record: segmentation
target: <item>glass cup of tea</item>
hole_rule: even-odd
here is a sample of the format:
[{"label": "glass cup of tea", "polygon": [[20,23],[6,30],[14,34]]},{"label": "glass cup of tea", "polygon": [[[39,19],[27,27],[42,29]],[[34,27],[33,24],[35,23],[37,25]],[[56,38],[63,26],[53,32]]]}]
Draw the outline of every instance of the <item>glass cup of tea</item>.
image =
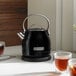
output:
[{"label": "glass cup of tea", "polygon": [[4,51],[5,43],[4,41],[0,41],[0,56],[2,56]]},{"label": "glass cup of tea", "polygon": [[73,58],[69,60],[69,68],[70,76],[76,76],[76,58]]},{"label": "glass cup of tea", "polygon": [[59,52],[54,53],[55,65],[57,71],[62,72],[66,71],[67,70],[68,62],[69,59],[72,58],[72,53],[70,52],[59,51]]}]

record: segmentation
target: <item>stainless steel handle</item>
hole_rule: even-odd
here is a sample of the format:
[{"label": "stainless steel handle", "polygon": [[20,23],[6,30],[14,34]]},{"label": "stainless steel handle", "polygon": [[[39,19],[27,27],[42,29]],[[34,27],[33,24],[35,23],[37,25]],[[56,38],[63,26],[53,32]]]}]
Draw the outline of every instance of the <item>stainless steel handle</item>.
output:
[{"label": "stainless steel handle", "polygon": [[39,14],[31,14],[29,15],[24,19],[23,24],[23,29],[25,33],[26,29],[24,25],[25,25],[25,21],[31,16],[41,16],[45,19],[46,19],[48,26],[47,27],[47,31],[49,29],[50,21],[45,15]]}]

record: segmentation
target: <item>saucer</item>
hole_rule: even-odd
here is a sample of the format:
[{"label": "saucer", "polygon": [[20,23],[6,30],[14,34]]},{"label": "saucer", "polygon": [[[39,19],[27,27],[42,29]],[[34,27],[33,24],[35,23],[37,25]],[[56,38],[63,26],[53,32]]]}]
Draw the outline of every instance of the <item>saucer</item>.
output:
[{"label": "saucer", "polygon": [[0,61],[11,59],[13,56],[6,55],[2,55],[1,57],[0,55]]}]

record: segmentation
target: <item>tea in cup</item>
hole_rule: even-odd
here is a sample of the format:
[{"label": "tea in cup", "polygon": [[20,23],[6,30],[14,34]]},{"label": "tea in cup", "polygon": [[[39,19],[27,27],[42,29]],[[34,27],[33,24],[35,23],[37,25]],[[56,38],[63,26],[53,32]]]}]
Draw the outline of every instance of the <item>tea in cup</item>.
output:
[{"label": "tea in cup", "polygon": [[69,60],[69,68],[70,76],[76,76],[76,58],[73,58]]},{"label": "tea in cup", "polygon": [[2,55],[4,51],[5,43],[4,41],[0,41],[0,57]]},{"label": "tea in cup", "polygon": [[72,53],[70,52],[66,52],[62,51],[64,52],[58,52],[54,53],[55,63],[56,69],[59,71],[63,71],[67,70],[68,62],[69,59],[72,58]]}]

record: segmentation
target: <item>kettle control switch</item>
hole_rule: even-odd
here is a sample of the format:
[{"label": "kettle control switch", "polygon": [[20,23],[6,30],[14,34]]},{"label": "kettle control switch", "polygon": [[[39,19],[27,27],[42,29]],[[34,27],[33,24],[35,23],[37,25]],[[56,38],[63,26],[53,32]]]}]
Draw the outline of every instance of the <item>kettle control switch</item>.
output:
[{"label": "kettle control switch", "polygon": [[44,47],[34,47],[33,50],[36,51],[44,51]]}]

